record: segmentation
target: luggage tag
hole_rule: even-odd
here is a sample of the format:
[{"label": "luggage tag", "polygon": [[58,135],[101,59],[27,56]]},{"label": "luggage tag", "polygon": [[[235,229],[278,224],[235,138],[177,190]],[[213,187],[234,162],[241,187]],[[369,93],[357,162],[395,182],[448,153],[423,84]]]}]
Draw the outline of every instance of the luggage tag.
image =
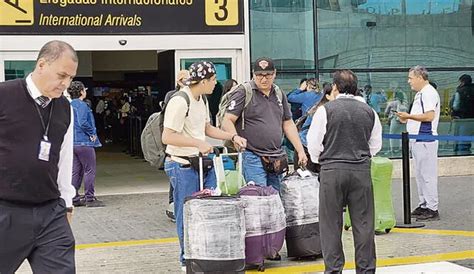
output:
[{"label": "luggage tag", "polygon": [[51,142],[49,142],[47,136],[43,136],[43,140],[41,140],[40,145],[38,157],[39,160],[45,161],[49,161],[50,152],[51,146]]}]

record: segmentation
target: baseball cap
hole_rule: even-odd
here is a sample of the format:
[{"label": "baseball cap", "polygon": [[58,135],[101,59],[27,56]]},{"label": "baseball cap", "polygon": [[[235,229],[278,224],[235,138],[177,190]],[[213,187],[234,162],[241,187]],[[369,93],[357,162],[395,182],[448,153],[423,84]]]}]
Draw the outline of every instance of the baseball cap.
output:
[{"label": "baseball cap", "polygon": [[254,63],[253,67],[253,71],[255,74],[264,73],[273,73],[275,69],[273,60],[267,57],[259,57]]},{"label": "baseball cap", "polygon": [[214,65],[212,62],[206,61],[199,61],[201,62],[196,62],[191,65],[188,70],[189,70],[190,77],[182,82],[186,84],[187,85],[194,84],[199,82],[205,79],[210,79],[212,76],[216,74],[216,70]]}]

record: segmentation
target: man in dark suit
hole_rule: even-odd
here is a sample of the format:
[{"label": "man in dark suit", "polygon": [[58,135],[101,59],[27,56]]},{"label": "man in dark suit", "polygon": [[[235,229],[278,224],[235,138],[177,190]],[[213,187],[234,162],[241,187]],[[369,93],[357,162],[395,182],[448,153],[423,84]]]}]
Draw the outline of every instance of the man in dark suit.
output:
[{"label": "man in dark suit", "polygon": [[0,83],[0,151],[0,273],[14,273],[26,258],[28,260],[34,273],[75,273],[75,265],[74,252],[75,242],[70,225],[72,210],[72,199],[75,194],[75,190],[71,183],[73,151],[73,118],[70,104],[62,94],[69,86],[76,73],[78,65],[78,58],[73,48],[67,43],[60,41],[50,41],[43,46],[39,53],[34,71],[24,79],[17,79]]}]

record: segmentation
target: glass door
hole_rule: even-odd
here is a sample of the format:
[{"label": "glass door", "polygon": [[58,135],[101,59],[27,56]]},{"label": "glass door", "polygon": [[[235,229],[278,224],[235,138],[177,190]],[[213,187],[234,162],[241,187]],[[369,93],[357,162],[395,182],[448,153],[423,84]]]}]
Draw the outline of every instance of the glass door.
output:
[{"label": "glass door", "polygon": [[[214,63],[217,73],[217,84],[212,94],[208,96],[208,102],[211,115],[212,124],[216,125],[216,115],[218,111],[218,106],[223,93],[224,85],[228,80],[233,79],[240,83],[243,81],[243,74],[240,70],[243,66],[239,63],[242,59],[240,50],[204,50],[200,51],[192,50],[176,50],[175,55],[175,76],[179,70],[186,69],[193,63],[199,61],[209,61]],[[222,142],[216,140],[208,139],[209,142],[214,145],[222,145]]]},{"label": "glass door", "polygon": [[0,81],[4,81],[19,78],[24,78],[33,71],[36,63],[37,52],[0,52]]}]

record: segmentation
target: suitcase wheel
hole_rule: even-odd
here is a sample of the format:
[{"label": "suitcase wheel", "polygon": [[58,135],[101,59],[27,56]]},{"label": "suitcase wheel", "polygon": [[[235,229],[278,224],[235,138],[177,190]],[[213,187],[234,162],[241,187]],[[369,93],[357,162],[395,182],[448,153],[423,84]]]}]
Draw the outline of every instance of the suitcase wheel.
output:
[{"label": "suitcase wheel", "polygon": [[392,230],[388,228],[389,229],[385,229],[385,232],[388,233]]},{"label": "suitcase wheel", "polygon": [[258,271],[260,272],[264,272],[265,271],[265,267],[264,264],[262,264],[258,266]]},{"label": "suitcase wheel", "polygon": [[349,230],[350,226],[344,225],[344,230],[347,231]]}]

